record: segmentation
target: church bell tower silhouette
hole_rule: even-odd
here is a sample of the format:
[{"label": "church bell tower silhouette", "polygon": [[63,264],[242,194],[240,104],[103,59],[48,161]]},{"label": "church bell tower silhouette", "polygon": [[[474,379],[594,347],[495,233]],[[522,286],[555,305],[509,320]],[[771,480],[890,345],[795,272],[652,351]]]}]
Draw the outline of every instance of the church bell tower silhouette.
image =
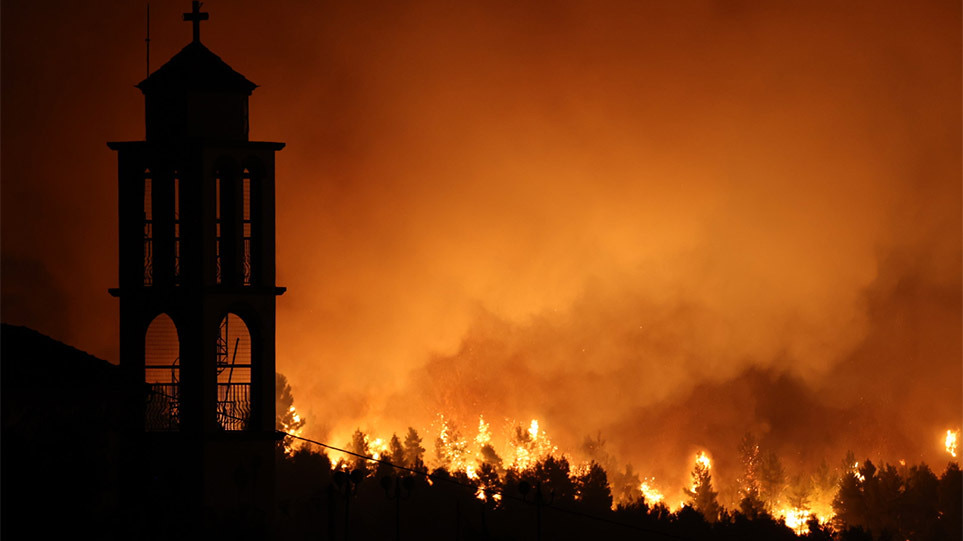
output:
[{"label": "church bell tower silhouette", "polygon": [[145,97],[146,140],[107,143],[118,155],[119,230],[119,287],[110,290],[120,303],[120,363],[123,370],[140,382],[142,412],[133,431],[143,439],[144,489],[149,492],[187,500],[186,508],[210,514],[242,508],[260,513],[269,523],[273,508],[275,432],[275,303],[285,289],[275,285],[275,154],[285,143],[249,141],[248,100],[256,85],[234,70],[200,42],[200,22],[208,18],[197,1],[183,19],[193,24],[193,41],[137,85]]}]

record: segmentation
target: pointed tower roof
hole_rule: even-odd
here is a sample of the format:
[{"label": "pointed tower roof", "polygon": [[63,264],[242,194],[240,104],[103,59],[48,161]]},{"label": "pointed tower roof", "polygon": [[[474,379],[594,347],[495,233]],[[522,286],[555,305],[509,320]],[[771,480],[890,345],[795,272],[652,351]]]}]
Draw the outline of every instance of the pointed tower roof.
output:
[{"label": "pointed tower roof", "polygon": [[155,91],[207,91],[250,94],[257,85],[247,79],[228,65],[199,41],[192,41],[166,63],[136,86],[145,94]]}]

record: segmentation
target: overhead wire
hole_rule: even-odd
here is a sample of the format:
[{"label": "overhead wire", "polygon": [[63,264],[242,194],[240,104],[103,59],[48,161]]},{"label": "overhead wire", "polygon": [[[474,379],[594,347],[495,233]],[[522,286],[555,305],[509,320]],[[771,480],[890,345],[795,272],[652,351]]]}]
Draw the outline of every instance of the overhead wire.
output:
[{"label": "overhead wire", "polygon": [[[450,475],[442,476],[431,473],[426,470],[420,470],[392,463],[386,460],[365,455],[301,436],[277,430],[277,434],[282,437],[289,437],[316,445],[328,449],[368,461],[389,466],[395,469],[412,473],[434,481],[447,482],[462,487],[477,491],[480,487],[462,482]],[[692,538],[680,536],[666,532],[638,526],[573,509],[558,506],[551,503],[538,502],[506,493],[500,490],[491,490],[481,487],[488,494],[499,494],[503,499],[510,499],[532,505],[540,505],[544,508],[549,508],[560,512],[646,533],[659,535],[668,538],[686,541],[693,541]]]}]

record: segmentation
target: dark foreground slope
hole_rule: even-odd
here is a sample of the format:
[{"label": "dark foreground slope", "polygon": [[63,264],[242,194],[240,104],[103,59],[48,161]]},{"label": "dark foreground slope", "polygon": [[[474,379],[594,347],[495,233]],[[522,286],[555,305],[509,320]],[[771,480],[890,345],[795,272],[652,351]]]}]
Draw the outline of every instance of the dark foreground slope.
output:
[{"label": "dark foreground slope", "polygon": [[122,462],[129,455],[122,429],[131,410],[128,406],[134,387],[126,384],[118,367],[25,327],[3,324],[0,336],[0,440],[1,532],[4,539],[49,539],[80,536],[87,533],[103,538],[119,510],[121,497],[119,473]]}]

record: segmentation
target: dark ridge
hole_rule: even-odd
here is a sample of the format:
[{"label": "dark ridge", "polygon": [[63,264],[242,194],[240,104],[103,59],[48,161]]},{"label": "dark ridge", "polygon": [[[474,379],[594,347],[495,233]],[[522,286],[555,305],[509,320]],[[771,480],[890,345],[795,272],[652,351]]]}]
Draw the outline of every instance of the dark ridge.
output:
[{"label": "dark ridge", "polygon": [[[101,537],[120,506],[120,480],[118,464],[132,456],[124,428],[132,411],[136,413],[136,385],[127,384],[119,367],[25,327],[3,324],[0,328],[0,412],[0,437],[3,443],[0,465],[3,538],[49,538],[87,533]],[[51,521],[51,509],[56,511],[61,520]]]}]

